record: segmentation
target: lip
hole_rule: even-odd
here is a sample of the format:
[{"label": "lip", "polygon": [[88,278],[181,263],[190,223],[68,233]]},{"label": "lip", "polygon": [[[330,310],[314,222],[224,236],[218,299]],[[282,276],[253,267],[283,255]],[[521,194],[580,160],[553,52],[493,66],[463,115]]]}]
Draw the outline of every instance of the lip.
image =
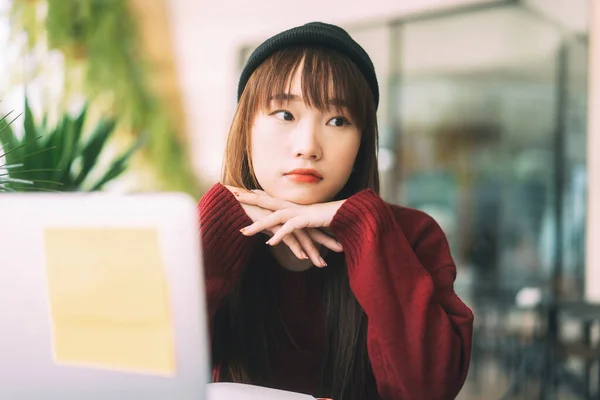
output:
[{"label": "lip", "polygon": [[295,169],[283,174],[288,178],[296,182],[305,183],[317,183],[323,179],[322,175],[317,171],[313,169]]}]

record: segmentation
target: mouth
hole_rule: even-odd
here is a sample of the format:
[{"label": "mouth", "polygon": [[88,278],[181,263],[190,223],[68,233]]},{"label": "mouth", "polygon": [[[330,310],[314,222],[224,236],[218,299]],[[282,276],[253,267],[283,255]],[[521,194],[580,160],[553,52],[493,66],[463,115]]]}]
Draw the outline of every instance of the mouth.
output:
[{"label": "mouth", "polygon": [[301,183],[316,183],[320,182],[323,178],[321,174],[317,171],[313,169],[294,169],[284,174],[287,178],[293,181]]}]

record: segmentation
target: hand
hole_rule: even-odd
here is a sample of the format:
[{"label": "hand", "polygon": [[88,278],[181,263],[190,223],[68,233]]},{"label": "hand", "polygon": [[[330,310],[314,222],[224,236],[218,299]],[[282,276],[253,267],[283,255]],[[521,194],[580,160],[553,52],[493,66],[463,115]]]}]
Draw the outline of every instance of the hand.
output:
[{"label": "hand", "polygon": [[265,216],[255,222],[251,225],[242,229],[244,235],[251,236],[264,230],[267,230],[275,226],[280,227],[277,231],[267,243],[271,245],[275,245],[285,240],[287,236],[293,234],[299,230],[313,228],[328,228],[334,216],[345,201],[344,200],[326,203],[307,205],[299,205],[287,201],[274,198],[261,191],[254,191],[250,193],[246,192],[238,194],[238,201],[243,204],[250,205],[273,211],[270,215]]},{"label": "hand", "polygon": [[[320,255],[314,243],[318,243],[334,251],[338,252],[343,251],[342,246],[333,238],[317,229],[299,229],[291,235],[288,234],[282,241],[287,245],[297,258],[302,259],[309,259],[317,266],[323,266],[319,260]],[[273,213],[273,211],[253,204],[240,202],[243,208],[246,213],[254,223],[265,218]],[[245,196],[251,196],[254,192],[249,192],[243,189],[225,185],[225,187],[233,193],[239,200]],[[282,225],[277,224],[256,232],[257,233],[262,232],[269,236],[274,236],[281,229]],[[257,190],[257,193],[264,193]],[[292,203],[287,204],[292,205]]]}]

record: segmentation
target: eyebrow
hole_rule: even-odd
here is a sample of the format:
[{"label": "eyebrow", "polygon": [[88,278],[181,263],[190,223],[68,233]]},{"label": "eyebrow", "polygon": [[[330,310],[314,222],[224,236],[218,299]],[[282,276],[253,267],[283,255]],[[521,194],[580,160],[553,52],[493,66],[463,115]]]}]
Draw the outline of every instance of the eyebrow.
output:
[{"label": "eyebrow", "polygon": [[[286,93],[280,93],[270,97],[269,102],[274,101],[286,102],[289,101],[303,101],[302,97],[294,94]],[[338,107],[343,107],[347,108],[348,106],[347,102],[343,100],[337,99],[330,99],[329,103],[328,101],[329,106]]]}]

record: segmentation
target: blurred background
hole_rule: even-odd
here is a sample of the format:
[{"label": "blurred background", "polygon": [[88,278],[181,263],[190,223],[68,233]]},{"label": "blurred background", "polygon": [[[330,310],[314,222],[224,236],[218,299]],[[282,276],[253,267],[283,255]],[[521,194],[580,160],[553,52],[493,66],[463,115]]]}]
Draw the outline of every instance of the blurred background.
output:
[{"label": "blurred background", "polygon": [[0,0],[0,116],[4,116],[0,141],[0,191],[43,190],[184,191],[197,198],[219,179],[226,137],[236,105],[237,78],[247,58],[260,41],[284,29],[316,20],[342,25],[372,55],[381,87],[379,166],[382,178],[382,195],[387,201],[421,209],[435,217],[447,234],[458,269],[456,292],[476,313],[476,328],[470,377],[458,399],[600,399],[600,198],[600,3],[596,0],[372,0],[367,3],[305,0],[297,7],[270,0],[205,2],[189,0]]}]

